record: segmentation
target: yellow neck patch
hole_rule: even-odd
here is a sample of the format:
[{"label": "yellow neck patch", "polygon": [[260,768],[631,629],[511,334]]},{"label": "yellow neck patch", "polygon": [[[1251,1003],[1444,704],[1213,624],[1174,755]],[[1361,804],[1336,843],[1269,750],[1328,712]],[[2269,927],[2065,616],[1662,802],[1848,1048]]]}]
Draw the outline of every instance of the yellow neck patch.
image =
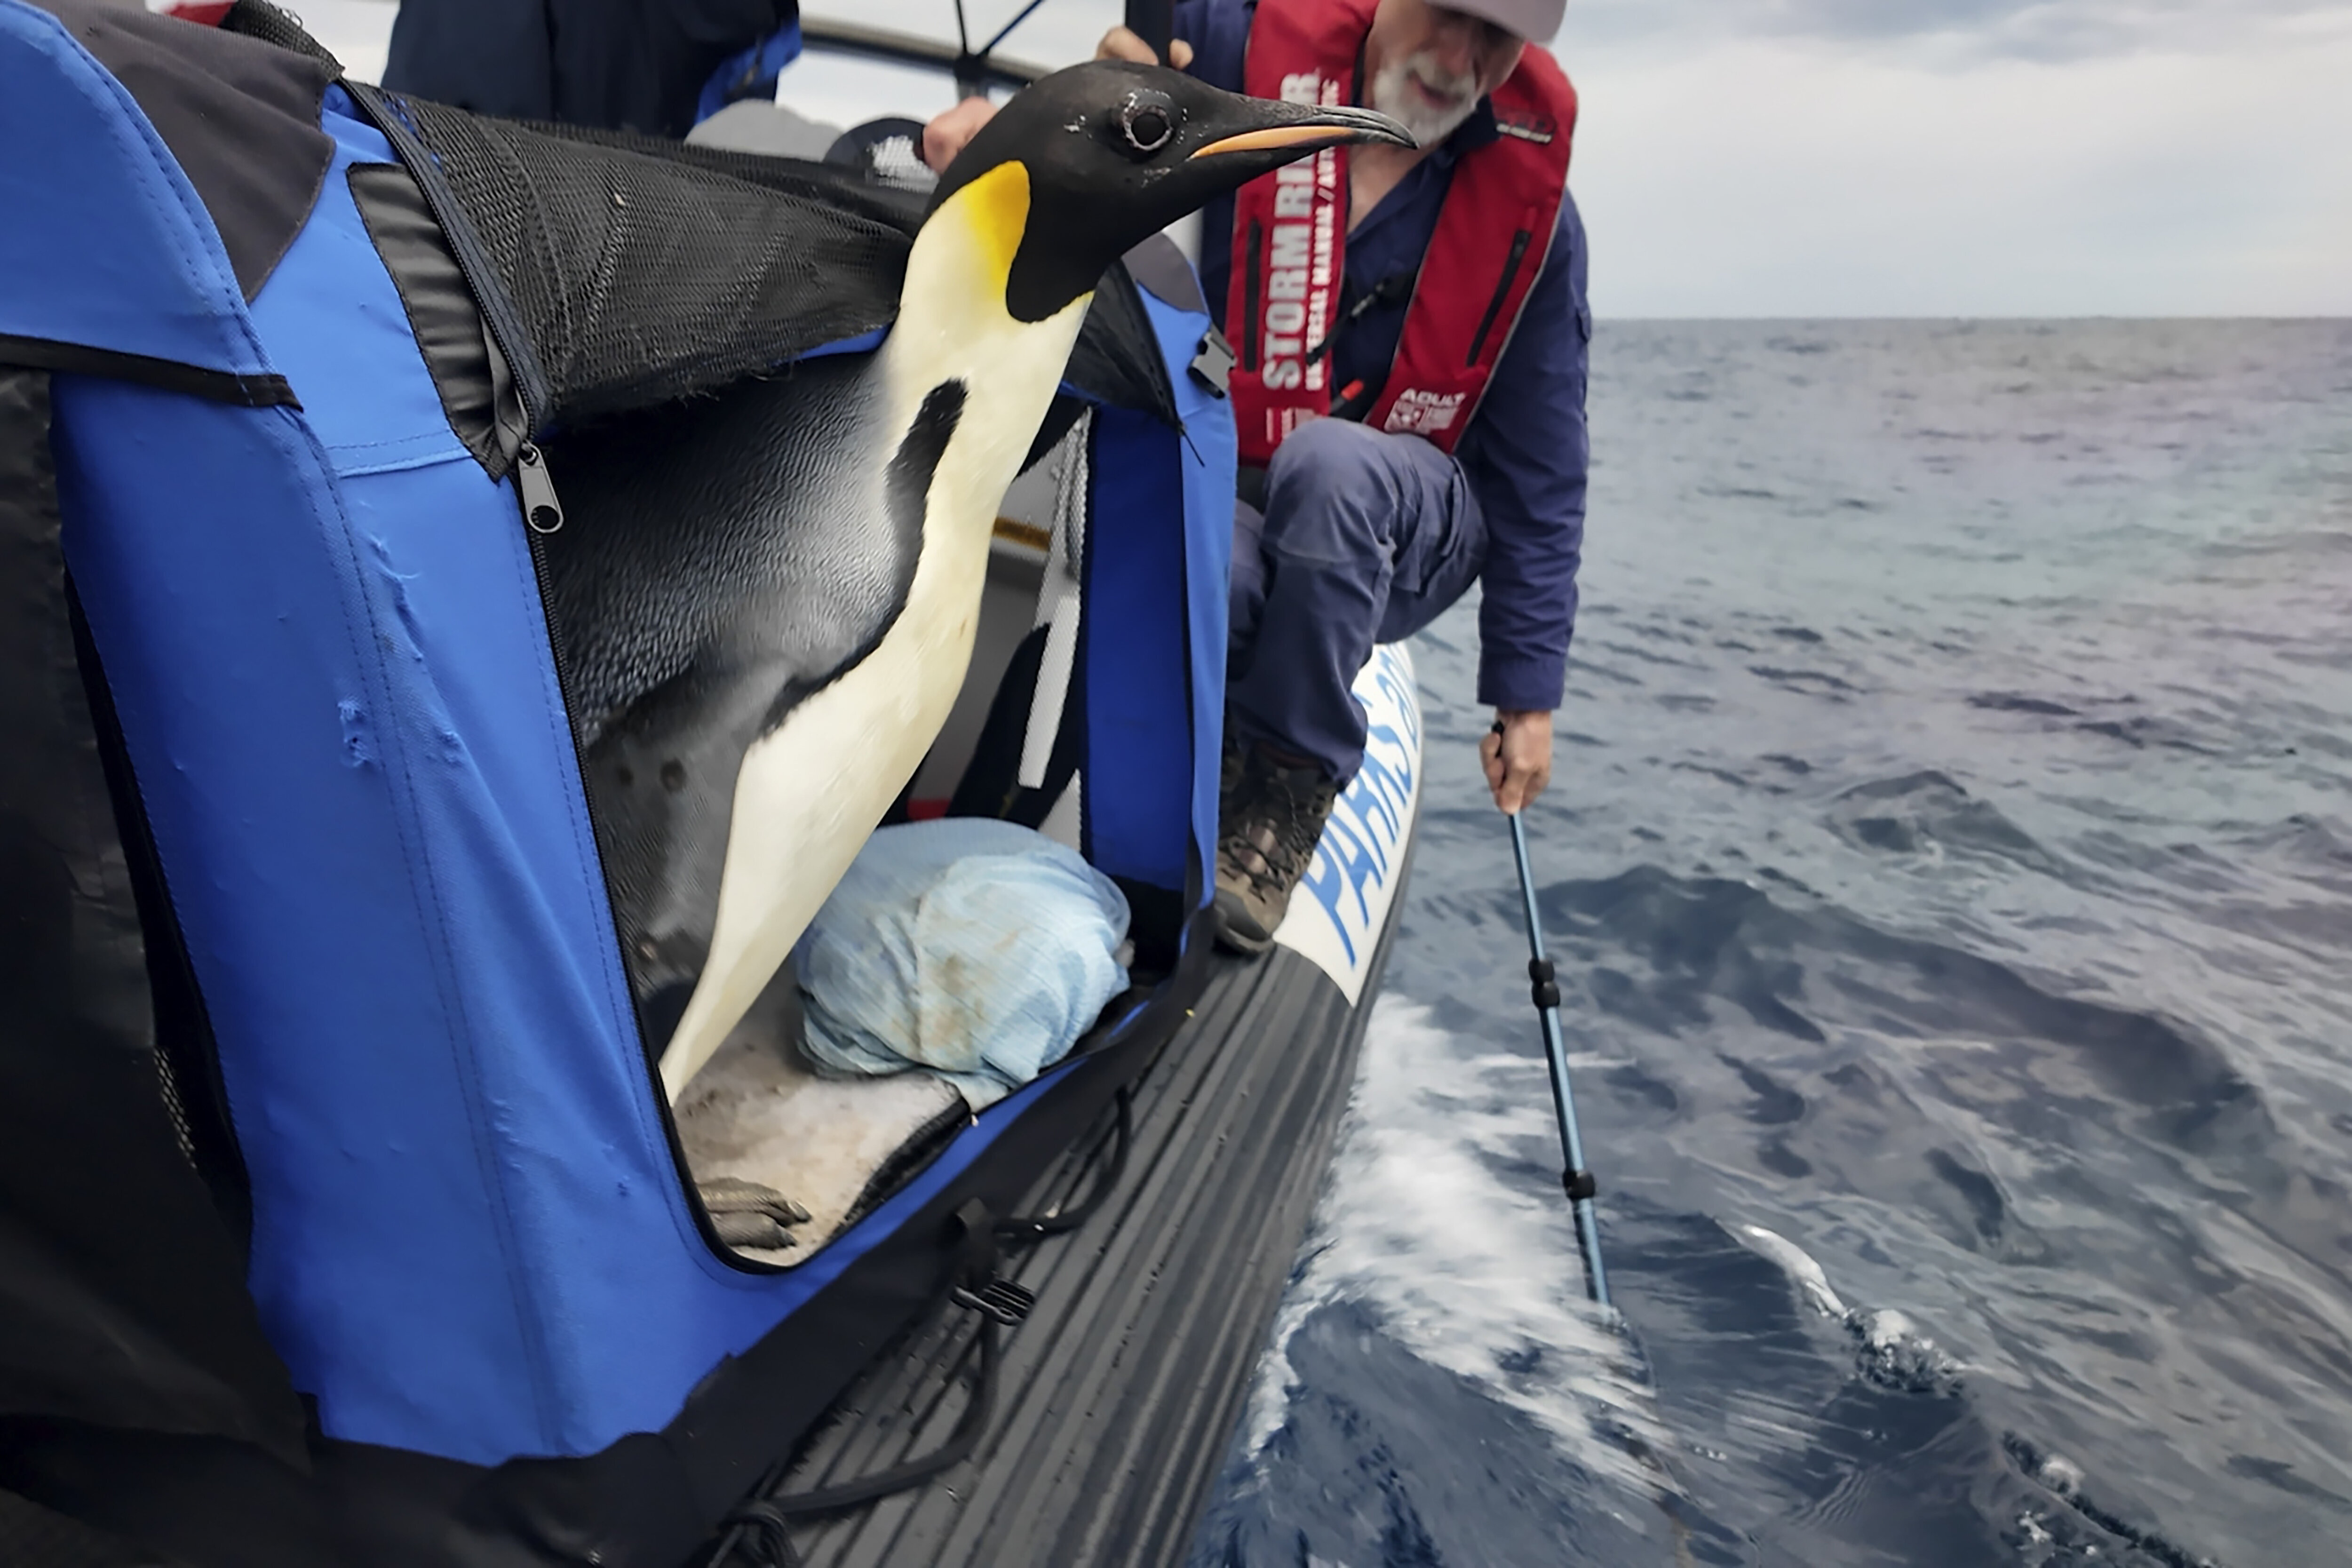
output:
[{"label": "yellow neck patch", "polygon": [[966,184],[948,204],[969,230],[979,260],[987,268],[992,282],[1002,289],[1024,234],[1030,207],[1030,180],[1025,165],[1016,159],[998,165]]}]

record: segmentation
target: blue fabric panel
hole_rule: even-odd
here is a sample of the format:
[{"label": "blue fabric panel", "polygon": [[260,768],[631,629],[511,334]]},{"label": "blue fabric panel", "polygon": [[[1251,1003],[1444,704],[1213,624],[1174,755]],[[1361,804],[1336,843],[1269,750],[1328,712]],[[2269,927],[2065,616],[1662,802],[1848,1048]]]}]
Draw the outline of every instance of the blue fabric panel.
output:
[{"label": "blue fabric panel", "polygon": [[1140,412],[1097,407],[1094,425],[1087,575],[1086,823],[1087,855],[1102,870],[1171,889],[1183,889],[1192,841],[1199,844],[1202,867],[1213,864],[1235,444],[1230,410],[1188,374],[1209,318],[1169,306],[1147,290],[1141,293],[1187,426],[1182,437]]},{"label": "blue fabric panel", "polygon": [[872,353],[879,348],[887,336],[887,328],[878,328],[872,331],[809,350],[797,357],[801,359],[812,359],[839,354]]},{"label": "blue fabric panel", "polygon": [[1185,425],[1184,544],[1192,731],[1192,832],[1202,871],[1200,897],[1204,906],[1213,897],[1219,808],[1219,767],[1228,645],[1229,593],[1237,465],[1237,436],[1232,404],[1189,374],[1188,368],[1209,325],[1209,319],[1170,307],[1146,292],[1145,303],[1168,353],[1179,412]]},{"label": "blue fabric panel", "polygon": [[732,102],[755,96],[773,99],[782,71],[801,55],[803,42],[797,18],[727,59],[711,76],[700,90],[695,115],[697,125],[714,115]]},{"label": "blue fabric panel", "polygon": [[247,321],[226,252],[198,197],[128,93],[47,14],[14,0],[0,0],[0,333],[53,340],[240,374],[269,374],[273,369]]},{"label": "blue fabric panel", "polygon": [[991,1110],[916,1183],[805,1266],[782,1276],[740,1273],[711,1255],[691,1223],[634,1026],[516,503],[450,437],[396,298],[348,199],[347,164],[386,155],[373,132],[330,113],[339,153],[317,210],[250,316],[306,400],[305,411],[233,409],[121,383],[58,377],[58,433],[68,546],[215,1034],[256,1203],[251,1283],[273,1340],[333,1436],[488,1464],[524,1455],[582,1455],[674,1419],[689,1391],[725,1356],[740,1353],[962,1172],[1037,1095],[1044,1080]]},{"label": "blue fabric panel", "polygon": [[1184,886],[1184,836],[1190,818],[1194,746],[1186,726],[1170,721],[1186,710],[1186,604],[1173,588],[1183,582],[1181,445],[1164,426],[1140,412],[1104,407],[1096,410],[1092,437],[1090,519],[1085,584],[1087,748],[1084,768],[1085,848],[1089,859],[1104,872],[1175,889]]},{"label": "blue fabric panel", "polygon": [[455,443],[342,177],[349,160],[388,153],[371,132],[329,116],[340,147],[318,210],[252,310],[307,399],[306,417],[251,416],[116,385],[76,385],[61,397],[83,517],[109,520],[71,542],[213,1019],[256,1194],[251,1285],[274,1340],[332,1435],[491,1463],[518,1453],[580,1453],[665,1420],[723,1349],[689,1331],[703,1289],[741,1279],[706,1253],[675,1176],[630,1014],[515,503]]}]

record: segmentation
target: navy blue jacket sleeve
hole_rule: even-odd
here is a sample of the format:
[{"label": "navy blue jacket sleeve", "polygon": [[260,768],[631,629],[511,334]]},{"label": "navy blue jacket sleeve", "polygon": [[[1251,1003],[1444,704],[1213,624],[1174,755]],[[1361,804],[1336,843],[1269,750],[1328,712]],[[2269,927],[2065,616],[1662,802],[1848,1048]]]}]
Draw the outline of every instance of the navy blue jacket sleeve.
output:
[{"label": "navy blue jacket sleeve", "polygon": [[1585,406],[1591,318],[1586,298],[1586,237],[1573,197],[1564,200],[1551,252],[1471,426],[1457,451],[1484,513],[1489,537],[1480,614],[1479,702],[1502,709],[1551,710],[1561,700],[1576,606],[1586,501],[1589,443]]},{"label": "navy blue jacket sleeve", "polygon": [[569,0],[552,6],[539,0],[403,0],[394,23],[383,81],[386,88],[480,112],[681,137],[691,128],[702,87],[727,58],[798,16],[798,0]]},{"label": "navy blue jacket sleeve", "polygon": [[1243,59],[1255,5],[1247,0],[1177,0],[1171,11],[1171,37],[1192,44],[1195,57],[1188,73],[1229,90],[1240,90]]}]

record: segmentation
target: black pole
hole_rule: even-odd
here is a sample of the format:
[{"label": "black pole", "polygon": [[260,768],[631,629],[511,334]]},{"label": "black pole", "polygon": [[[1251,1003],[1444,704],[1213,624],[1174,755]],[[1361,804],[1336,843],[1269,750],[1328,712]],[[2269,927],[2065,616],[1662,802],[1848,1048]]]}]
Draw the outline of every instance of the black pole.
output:
[{"label": "black pole", "polygon": [[1603,1306],[1611,1304],[1600,1247],[1594,1200],[1597,1187],[1591,1172],[1585,1165],[1559,1011],[1559,994],[1553,964],[1546,953],[1523,820],[1517,812],[1508,815],[1531,955],[1528,966],[1532,999],[1540,1017],[1564,1158],[1563,1186],[1570,1201],[1591,1300]]},{"label": "black pole", "polygon": [[1150,46],[1160,62],[1166,65],[1172,35],[1172,0],[1125,0],[1125,26]]}]

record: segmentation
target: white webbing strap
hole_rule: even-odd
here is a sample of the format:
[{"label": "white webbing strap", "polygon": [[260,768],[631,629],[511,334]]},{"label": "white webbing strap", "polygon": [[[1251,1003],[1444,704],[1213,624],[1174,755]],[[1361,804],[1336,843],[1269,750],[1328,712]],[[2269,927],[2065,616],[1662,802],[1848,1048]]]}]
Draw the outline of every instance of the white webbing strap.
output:
[{"label": "white webbing strap", "polygon": [[1024,789],[1043,789],[1074,671],[1082,605],[1076,563],[1081,559],[1089,494],[1087,451],[1092,411],[1080,415],[1055,456],[1055,516],[1033,628],[1045,626],[1047,636],[1029,707],[1016,782]]}]

